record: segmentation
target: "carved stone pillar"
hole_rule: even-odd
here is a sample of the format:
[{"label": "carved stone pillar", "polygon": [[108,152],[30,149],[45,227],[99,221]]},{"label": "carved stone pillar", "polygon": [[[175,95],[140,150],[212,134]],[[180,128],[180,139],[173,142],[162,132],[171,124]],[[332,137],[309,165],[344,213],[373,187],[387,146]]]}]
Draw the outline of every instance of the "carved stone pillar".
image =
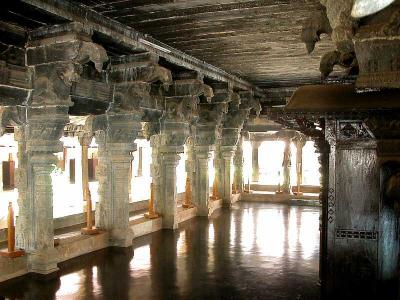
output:
[{"label": "carved stone pillar", "polygon": [[208,162],[211,156],[211,147],[207,146],[196,146],[196,163],[195,167],[196,171],[196,183],[197,191],[195,200],[197,208],[197,214],[200,216],[208,216],[209,212],[209,181],[208,166]]},{"label": "carved stone pillar", "polygon": [[[209,99],[213,96],[212,89],[203,83],[202,78],[196,73],[178,73],[177,78],[167,93],[165,99],[165,112],[160,121],[160,145],[159,149],[160,161],[160,186],[159,201],[162,202],[157,205],[163,218],[163,228],[174,229],[178,227],[177,212],[176,189],[176,169],[179,159],[179,153],[183,153],[185,143],[190,134],[191,126],[197,121],[198,115],[197,107],[199,100],[199,96],[202,95]],[[197,187],[194,183],[194,192],[196,193]]]},{"label": "carved stone pillar", "polygon": [[62,145],[59,140],[62,135],[63,127],[68,123],[67,110],[66,106],[63,113],[56,113],[54,108],[40,109],[33,113],[28,118],[28,124],[17,128],[15,137],[18,142],[18,152],[19,165],[17,171],[17,178],[19,214],[17,225],[17,247],[25,250],[28,254],[29,270],[36,273],[47,274],[57,270],[57,253],[54,248],[53,209],[53,193],[51,175],[57,164],[57,159],[54,153],[62,151]]},{"label": "carved stone pillar", "polygon": [[150,168],[150,171],[152,179],[154,196],[154,201],[155,211],[160,214],[162,210],[161,191],[161,157],[159,152],[160,148],[160,142],[161,138],[160,134],[154,134],[156,135],[151,135],[150,140],[150,145],[152,150],[151,157],[152,155],[152,160]]},{"label": "carved stone pillar", "polygon": [[291,156],[290,139],[285,139],[285,143],[284,154],[282,165],[283,171],[283,175],[282,192],[288,194],[292,193],[291,192],[291,180],[290,176],[291,164]]},{"label": "carved stone pillar", "polygon": [[259,180],[259,148],[261,144],[261,143],[257,141],[253,141],[251,142],[252,148],[252,181],[254,182],[258,182]]},{"label": "carved stone pillar", "polygon": [[92,60],[98,72],[101,71],[103,63],[107,58],[106,52],[102,47],[90,42],[92,32],[76,22],[45,29],[42,28],[31,32],[26,48],[26,61],[33,74],[31,98],[25,103],[25,119],[22,125],[16,131],[16,138],[19,144],[19,162],[17,183],[19,191],[19,216],[17,226],[17,246],[24,249],[28,254],[28,267],[30,272],[46,274],[57,271],[57,253],[54,248],[53,209],[53,199],[51,174],[57,163],[57,159],[54,153],[64,151],[60,141],[64,126],[69,122],[68,110],[71,105],[70,94],[72,84],[80,79],[82,64]]},{"label": "carved stone pillar", "polygon": [[236,148],[236,146],[222,146],[221,148],[222,160],[221,171],[222,185],[221,183],[222,189],[222,197],[224,205],[230,206],[231,202],[230,198],[232,194],[232,172],[233,158]]},{"label": "carved stone pillar", "polygon": [[138,177],[142,177],[143,175],[143,147],[139,147],[138,150],[138,171],[137,175]]},{"label": "carved stone pillar", "polygon": [[132,154],[136,147],[134,143],[138,132],[141,128],[140,115],[124,114],[112,114],[107,116],[97,117],[97,121],[96,140],[98,144],[98,155],[99,163],[97,173],[99,181],[99,200],[96,225],[99,229],[108,231],[110,239],[110,246],[127,247],[132,245],[133,233],[129,226],[129,191]]},{"label": "carved stone pillar", "polygon": [[234,181],[233,185],[235,188],[237,193],[239,193],[243,192],[244,183],[243,166],[244,162],[243,155],[243,136],[241,136],[238,143],[234,158],[234,168],[235,166],[234,175]]},{"label": "carved stone pillar", "polygon": [[99,195],[100,200],[97,215],[96,225],[101,229],[108,231],[110,238],[110,246],[126,247],[132,245],[133,233],[129,226],[129,191],[131,175],[132,152],[136,150],[135,140],[140,129],[142,129],[141,122],[146,109],[156,110],[160,104],[151,95],[151,83],[158,82],[168,85],[172,83],[172,77],[170,71],[158,65],[158,56],[148,53],[111,58],[110,74],[109,79],[113,84],[113,100],[106,115],[96,117],[93,126],[99,146],[98,154],[99,160],[98,174],[99,182]]},{"label": "carved stone pillar", "polygon": [[161,153],[161,179],[160,186],[161,184],[160,199],[162,199],[160,213],[161,211],[163,222],[163,228],[171,229],[175,229],[178,227],[177,210],[177,201],[176,194],[177,196],[176,179],[176,168],[179,162],[180,157],[178,154],[183,152],[183,146],[181,150],[170,149],[170,151],[163,149]]},{"label": "carved stone pillar", "polygon": [[302,194],[301,189],[302,180],[303,174],[303,166],[302,162],[303,152],[303,148],[306,142],[307,141],[303,138],[298,138],[300,139],[296,139],[295,143],[296,147],[296,165],[297,185],[297,189],[295,193],[295,194],[300,195]]},{"label": "carved stone pillar", "polygon": [[236,150],[242,128],[245,121],[249,116],[252,109],[257,107],[256,111],[259,113],[259,103],[255,101],[251,92],[240,92],[240,96],[236,93],[232,96],[232,100],[229,104],[229,108],[228,113],[224,116],[221,143],[221,147],[220,147],[222,159],[221,167],[222,193],[223,203],[230,206],[231,202],[230,198],[232,193],[232,178],[231,169],[233,156]]},{"label": "carved stone pillar", "polygon": [[[231,100],[232,90],[228,84],[213,84],[214,96],[211,101],[211,103],[199,103],[199,119],[196,126],[196,137],[195,141],[196,161],[196,178],[197,192],[195,196],[198,210],[198,215],[203,216],[208,216],[209,194],[209,184],[208,163],[212,150],[216,149],[215,154],[215,160],[219,162],[220,156],[219,146],[216,147],[216,144],[220,138],[221,132],[220,128],[223,116],[227,111],[227,103]],[[220,164],[215,162],[215,182],[220,190],[221,186],[220,180]],[[222,188],[218,193],[222,195]]]}]

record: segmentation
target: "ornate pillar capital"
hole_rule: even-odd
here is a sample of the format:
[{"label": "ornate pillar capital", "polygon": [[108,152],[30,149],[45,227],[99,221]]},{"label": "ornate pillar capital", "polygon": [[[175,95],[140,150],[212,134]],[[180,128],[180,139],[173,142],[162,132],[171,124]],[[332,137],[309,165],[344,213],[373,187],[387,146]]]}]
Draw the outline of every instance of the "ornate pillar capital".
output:
[{"label": "ornate pillar capital", "polygon": [[97,72],[101,72],[104,62],[108,60],[105,49],[101,46],[92,42],[91,39],[92,31],[82,24],[75,22],[46,28],[40,28],[29,33],[30,37],[26,46],[26,56],[27,66],[34,67],[33,80],[33,90],[31,99],[28,101],[28,105],[41,107],[51,105],[71,106],[70,93],[73,83],[79,81],[83,69],[82,65],[90,61],[94,63]]}]

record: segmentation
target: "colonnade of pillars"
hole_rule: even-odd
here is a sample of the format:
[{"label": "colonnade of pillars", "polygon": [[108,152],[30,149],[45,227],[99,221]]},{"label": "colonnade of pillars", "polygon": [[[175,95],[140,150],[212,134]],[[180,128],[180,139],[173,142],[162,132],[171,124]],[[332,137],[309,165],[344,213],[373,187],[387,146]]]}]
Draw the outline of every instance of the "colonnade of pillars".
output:
[{"label": "colonnade of pillars", "polygon": [[[85,234],[96,233],[97,229],[107,234],[107,240],[110,246],[125,247],[130,246],[134,237],[129,224],[129,191],[131,176],[132,152],[136,150],[135,141],[140,131],[150,141],[152,148],[152,159],[151,172],[155,212],[162,216],[162,228],[174,229],[178,227],[177,204],[177,165],[186,142],[191,152],[187,165],[187,172],[190,179],[193,203],[197,208],[198,215],[205,216],[209,215],[209,204],[208,159],[214,150],[217,186],[224,205],[230,205],[232,190],[232,171],[233,159],[236,153],[238,166],[235,174],[237,190],[242,190],[240,170],[242,161],[240,138],[244,124],[251,114],[258,115],[262,108],[251,90],[234,90],[232,83],[217,83],[205,84],[202,73],[186,70],[173,72],[158,64],[158,56],[150,52],[109,58],[104,48],[91,40],[92,31],[80,23],[69,23],[49,29],[33,31],[26,46],[26,60],[24,68],[29,69],[31,84],[26,101],[20,106],[0,107],[2,126],[13,126],[18,147],[18,167],[16,173],[19,213],[16,226],[16,246],[26,252],[28,272],[46,274],[56,271],[60,259],[54,244],[52,173],[58,161],[55,154],[64,151],[60,140],[69,121],[70,108],[87,109],[86,105],[76,108],[70,93],[84,93],[83,97],[89,99],[99,99],[109,108],[96,115],[79,111],[80,115],[89,115],[78,134],[82,146],[84,199],[90,203],[90,195],[87,184],[87,147],[94,137],[98,145],[98,161],[97,172],[99,201],[94,219],[88,204]],[[103,63],[109,62],[107,70],[103,70]]]},{"label": "colonnade of pillars", "polygon": [[[292,185],[291,174],[292,160],[291,162],[292,155],[292,151],[290,146],[292,142],[295,144],[296,150],[296,185],[294,193],[297,194],[301,194],[301,187],[303,175],[303,164],[302,160],[303,154],[303,147],[305,146],[306,140],[303,135],[298,137],[290,138],[285,138],[281,139],[284,143],[284,150],[282,164],[282,184],[280,181],[280,177],[277,192],[280,193],[292,193]],[[252,182],[259,182],[260,173],[259,164],[259,148],[262,144],[262,140],[251,140],[252,154],[252,174],[251,176]],[[274,159],[272,156],[270,159]]]}]

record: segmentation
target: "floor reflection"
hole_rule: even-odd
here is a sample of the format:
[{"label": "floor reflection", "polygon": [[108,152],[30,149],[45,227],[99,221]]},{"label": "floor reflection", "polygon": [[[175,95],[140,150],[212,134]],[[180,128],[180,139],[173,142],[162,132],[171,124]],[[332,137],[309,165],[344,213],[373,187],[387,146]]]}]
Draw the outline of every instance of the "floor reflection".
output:
[{"label": "floor reflection", "polygon": [[239,203],[230,210],[224,210],[213,219],[199,218],[187,222],[177,231],[163,231],[135,240],[135,248],[126,250],[114,249],[104,250],[69,261],[61,265],[60,277],[45,281],[32,278],[28,278],[1,285],[0,294],[8,299],[186,299],[319,299],[318,274],[319,236],[318,225],[319,209],[314,208],[252,203]]}]

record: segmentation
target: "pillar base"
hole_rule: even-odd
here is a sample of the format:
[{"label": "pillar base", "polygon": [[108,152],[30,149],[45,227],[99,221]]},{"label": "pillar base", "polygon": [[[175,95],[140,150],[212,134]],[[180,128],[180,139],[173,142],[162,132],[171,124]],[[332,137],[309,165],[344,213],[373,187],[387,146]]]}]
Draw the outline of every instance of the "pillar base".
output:
[{"label": "pillar base", "polygon": [[47,248],[49,249],[38,250],[40,251],[32,252],[27,254],[28,260],[29,272],[43,275],[47,275],[58,271],[60,269],[57,267],[58,255],[58,251],[54,248]]},{"label": "pillar base", "polygon": [[156,213],[145,213],[144,216],[145,218],[150,219],[156,219],[160,217],[160,215]]},{"label": "pillar base", "polygon": [[0,257],[13,258],[15,258],[20,257],[25,255],[25,252],[22,250],[18,250],[10,252],[6,251],[1,251],[0,253]]},{"label": "pillar base", "polygon": [[95,235],[99,233],[100,232],[99,229],[95,228],[82,228],[81,230],[81,234],[86,235]]},{"label": "pillar base", "polygon": [[116,247],[120,247],[124,248],[132,246],[134,237],[134,234],[130,227],[127,229],[117,229],[111,230],[110,235],[110,246]]}]

